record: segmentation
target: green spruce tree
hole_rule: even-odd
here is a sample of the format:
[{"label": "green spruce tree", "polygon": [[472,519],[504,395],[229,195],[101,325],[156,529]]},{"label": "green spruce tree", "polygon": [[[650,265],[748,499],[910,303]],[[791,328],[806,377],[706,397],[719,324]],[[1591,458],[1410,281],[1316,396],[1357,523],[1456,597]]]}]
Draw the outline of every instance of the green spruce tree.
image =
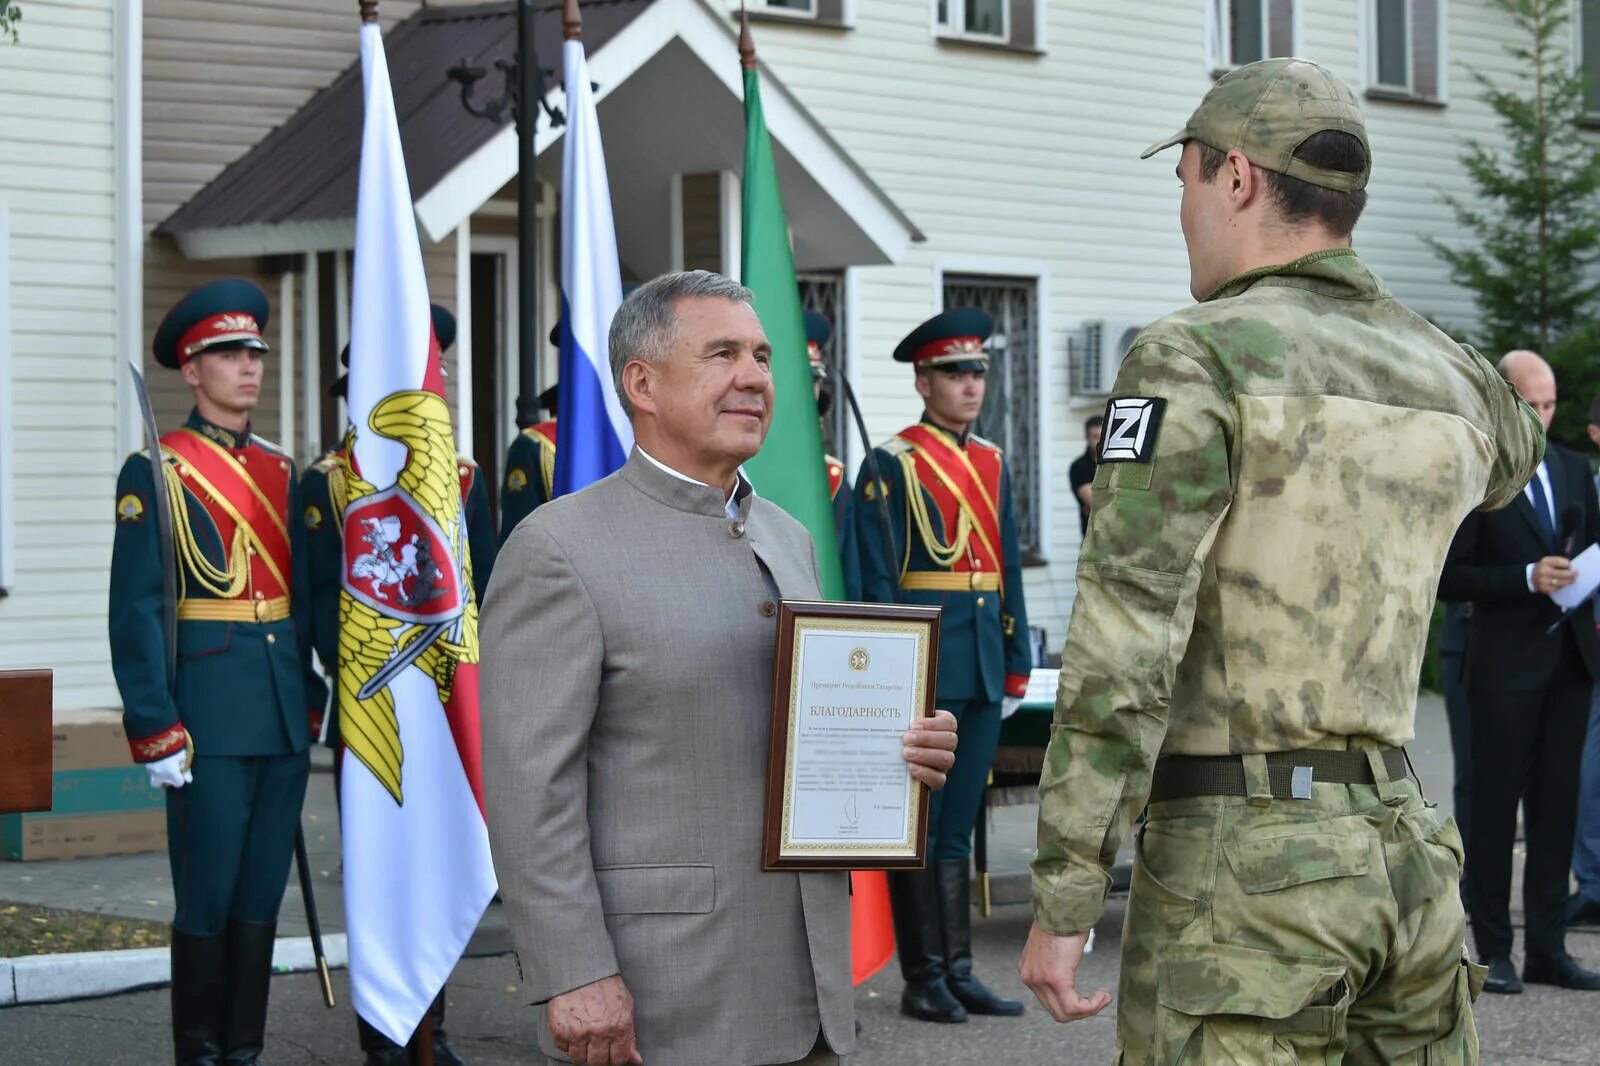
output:
[{"label": "green spruce tree", "polygon": [[1453,281],[1473,293],[1479,316],[1478,328],[1468,338],[1492,359],[1514,348],[1530,348],[1541,353],[1556,370],[1561,401],[1551,436],[1568,444],[1585,445],[1588,404],[1600,388],[1600,274],[1594,269],[1600,260],[1600,155],[1579,130],[1585,114],[1585,76],[1571,61],[1570,0],[1493,0],[1508,17],[1515,31],[1505,48],[1523,73],[1515,82],[1499,83],[1476,71],[1471,75],[1499,122],[1500,136],[1489,143],[1471,140],[1460,158],[1475,191],[1473,198],[1444,196],[1470,241],[1460,244],[1426,237],[1428,245],[1448,264]]}]

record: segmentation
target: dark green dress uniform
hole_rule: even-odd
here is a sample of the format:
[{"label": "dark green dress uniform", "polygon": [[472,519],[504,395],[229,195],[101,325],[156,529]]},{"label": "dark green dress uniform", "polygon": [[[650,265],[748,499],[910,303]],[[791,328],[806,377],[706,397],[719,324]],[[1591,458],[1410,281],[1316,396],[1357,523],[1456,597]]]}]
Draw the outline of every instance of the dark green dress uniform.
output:
[{"label": "dark green dress uniform", "polygon": [[[856,481],[855,520],[864,601],[928,605],[942,608],[937,702],[958,718],[961,745],[944,789],[933,794],[929,810],[929,863],[927,871],[891,875],[890,884],[905,987],[902,1011],[927,1020],[960,1021],[969,1013],[1020,1014],[1022,1004],[997,998],[971,976],[969,874],[972,835],[998,744],[1002,698],[1023,696],[1032,664],[1009,473],[999,447],[969,432],[957,435],[925,418],[875,449],[876,482],[865,463]],[[987,369],[981,345],[993,328],[987,313],[958,309],[934,317],[907,337],[895,351],[895,359],[954,373]],[[886,532],[880,500],[887,503],[890,519]]]},{"label": "dark green dress uniform", "polygon": [[[124,723],[135,761],[153,763],[192,746],[192,781],[167,792],[168,845],[176,903],[172,948],[174,1030],[178,1061],[254,1061],[262,1042],[273,940],[307,780],[311,717],[326,693],[310,667],[310,600],[293,462],[280,449],[247,431],[240,434],[207,421],[195,411],[182,429],[162,437],[162,478],[156,479],[148,452],[130,456],[119,473],[109,599],[109,633],[113,669],[124,706]],[[229,281],[201,287],[174,308],[156,334],[155,358],[170,367],[207,354],[266,347],[258,334],[268,315],[265,295],[249,282]],[[163,579],[163,550],[171,550],[176,571],[176,676],[168,683]],[[174,544],[164,549],[154,508],[157,491],[171,503]]]},{"label": "dark green dress uniform", "polygon": [[853,493],[842,462],[833,456],[824,454],[829,484],[829,490],[834,509],[835,527],[841,563],[846,600],[857,601],[861,599],[861,571],[854,518]]},{"label": "dark green dress uniform", "polygon": [[[846,600],[860,600],[860,567],[855,544],[856,538],[852,518],[852,494],[843,463],[831,454],[824,454],[830,497],[833,503],[835,526]],[[807,340],[809,362],[815,388],[819,418],[825,420],[832,408],[833,397],[823,350],[832,334],[832,325],[828,318],[815,310],[805,310],[803,316]]]},{"label": "dark green dress uniform", "polygon": [[[500,543],[504,543],[520,521],[552,498],[557,434],[557,421],[552,419],[522,428],[508,449],[500,497]],[[552,385],[539,395],[539,403],[543,409],[553,414],[558,400],[558,385]]]}]

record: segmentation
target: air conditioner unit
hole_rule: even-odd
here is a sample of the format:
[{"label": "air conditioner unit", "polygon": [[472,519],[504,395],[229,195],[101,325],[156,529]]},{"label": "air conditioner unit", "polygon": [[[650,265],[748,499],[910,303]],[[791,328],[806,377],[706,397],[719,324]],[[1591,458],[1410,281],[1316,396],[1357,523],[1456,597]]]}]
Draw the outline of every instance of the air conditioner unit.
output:
[{"label": "air conditioner unit", "polygon": [[1069,359],[1073,394],[1080,397],[1108,395],[1111,391],[1120,365],[1144,323],[1136,320],[1107,318],[1083,321],[1078,332],[1069,338]]}]

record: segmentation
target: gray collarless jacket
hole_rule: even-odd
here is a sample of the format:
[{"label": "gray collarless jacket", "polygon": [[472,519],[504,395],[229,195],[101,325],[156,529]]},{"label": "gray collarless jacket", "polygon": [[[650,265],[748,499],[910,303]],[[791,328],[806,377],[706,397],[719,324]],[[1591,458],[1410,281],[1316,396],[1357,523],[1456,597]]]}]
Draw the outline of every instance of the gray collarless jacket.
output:
[{"label": "gray collarless jacket", "polygon": [[[846,874],[762,872],[761,853],[777,598],[818,598],[815,552],[807,531],[777,507],[747,490],[730,520],[721,491],[672,477],[635,451],[623,469],[580,492],[542,506],[517,527],[499,554],[480,620],[484,782],[494,862],[524,981],[534,1004],[616,973],[634,996],[639,1050],[649,1066],[750,1066],[799,1060],[811,1052],[820,1032],[838,1054],[853,1051],[853,1003],[849,969],[849,905]],[[541,1049],[558,1059],[540,1007],[536,1013]]]}]

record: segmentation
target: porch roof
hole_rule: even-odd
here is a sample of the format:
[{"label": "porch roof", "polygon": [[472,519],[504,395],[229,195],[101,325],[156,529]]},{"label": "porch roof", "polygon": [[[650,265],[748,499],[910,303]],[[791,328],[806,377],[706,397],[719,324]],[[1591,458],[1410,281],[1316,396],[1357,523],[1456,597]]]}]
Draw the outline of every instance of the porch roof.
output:
[{"label": "porch roof", "polygon": [[[734,30],[702,0],[589,0],[583,5],[584,37],[600,116],[622,258],[645,274],[664,268],[663,251],[669,242],[666,189],[673,174],[742,169],[743,130],[741,73]],[[199,259],[301,252],[352,247],[362,111],[359,60],[159,225],[156,233],[175,238],[186,257]],[[468,115],[446,70],[462,61],[490,70],[479,92],[498,93],[502,80],[494,63],[513,56],[517,5],[505,2],[463,7],[425,7],[388,32],[386,46],[402,142],[420,229],[426,240],[441,240],[517,175],[517,137],[508,117],[501,125]],[[800,269],[893,262],[923,234],[766,68],[762,68],[763,97]],[[539,64],[560,71],[561,0],[535,0],[535,33]],[[536,142],[538,179],[560,186],[560,128],[541,121]],[[564,102],[557,76],[548,97],[557,106]]]}]

